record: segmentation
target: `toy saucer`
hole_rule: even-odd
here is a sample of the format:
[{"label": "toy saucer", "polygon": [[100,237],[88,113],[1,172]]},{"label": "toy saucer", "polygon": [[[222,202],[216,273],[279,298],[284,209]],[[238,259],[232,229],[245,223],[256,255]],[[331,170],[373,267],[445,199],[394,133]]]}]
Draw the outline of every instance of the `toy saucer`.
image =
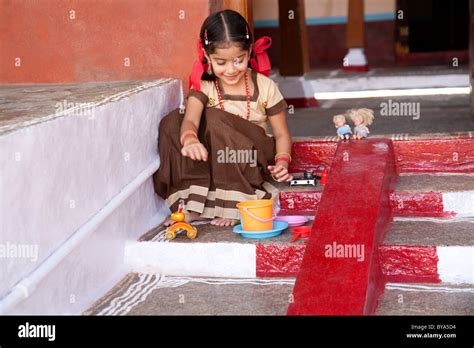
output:
[{"label": "toy saucer", "polygon": [[287,221],[289,227],[294,227],[301,226],[308,222],[309,218],[305,216],[289,215],[284,215],[280,216],[276,216],[275,221]]},{"label": "toy saucer", "polygon": [[245,238],[250,238],[257,239],[274,237],[280,235],[288,226],[288,222],[284,221],[273,221],[273,228],[272,230],[262,231],[243,231],[241,223],[240,225],[234,226],[233,231],[235,233],[240,234]]},{"label": "toy saucer", "polygon": [[300,226],[302,227],[297,227],[291,228],[291,232],[294,234],[290,242],[294,242],[300,238],[306,238],[310,235],[312,228],[311,226]]}]

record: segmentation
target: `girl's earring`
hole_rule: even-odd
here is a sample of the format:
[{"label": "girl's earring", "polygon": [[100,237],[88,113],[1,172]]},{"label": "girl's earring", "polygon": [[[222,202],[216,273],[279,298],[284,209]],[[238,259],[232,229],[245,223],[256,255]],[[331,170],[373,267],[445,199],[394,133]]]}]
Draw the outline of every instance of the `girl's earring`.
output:
[{"label": "girl's earring", "polygon": [[208,65],[207,73],[210,75],[212,74],[212,69],[210,61],[209,60]]}]

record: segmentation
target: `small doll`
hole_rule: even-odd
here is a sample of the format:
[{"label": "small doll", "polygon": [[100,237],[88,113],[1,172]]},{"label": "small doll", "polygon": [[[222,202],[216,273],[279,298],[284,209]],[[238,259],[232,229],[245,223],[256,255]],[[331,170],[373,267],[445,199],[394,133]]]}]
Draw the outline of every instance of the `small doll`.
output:
[{"label": "small doll", "polygon": [[333,117],[333,121],[337,130],[337,135],[340,140],[349,139],[352,134],[352,132],[350,126],[346,124],[346,118],[344,115],[340,114],[341,115],[336,115]]},{"label": "small doll", "polygon": [[366,108],[359,109],[352,109],[347,112],[348,116],[352,121],[355,125],[353,138],[359,140],[367,137],[370,132],[367,126],[371,125],[374,119],[374,111],[370,109]]}]

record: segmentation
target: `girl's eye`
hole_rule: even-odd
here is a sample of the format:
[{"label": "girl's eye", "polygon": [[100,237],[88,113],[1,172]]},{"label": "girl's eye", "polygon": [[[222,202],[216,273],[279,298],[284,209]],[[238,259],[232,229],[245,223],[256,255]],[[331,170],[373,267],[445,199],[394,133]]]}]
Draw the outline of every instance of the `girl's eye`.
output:
[{"label": "girl's eye", "polygon": [[[238,65],[243,63],[244,59],[242,58],[240,59],[235,59],[233,62],[234,65]],[[227,63],[223,62],[217,62],[215,63],[219,66],[223,66]]]}]

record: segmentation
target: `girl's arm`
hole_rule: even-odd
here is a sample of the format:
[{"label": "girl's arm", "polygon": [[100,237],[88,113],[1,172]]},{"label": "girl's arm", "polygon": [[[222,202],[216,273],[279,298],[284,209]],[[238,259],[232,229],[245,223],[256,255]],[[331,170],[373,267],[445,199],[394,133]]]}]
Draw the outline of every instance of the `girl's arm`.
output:
[{"label": "girl's arm", "polygon": [[189,96],[187,100],[184,119],[181,126],[180,135],[187,131],[193,131],[197,134],[198,132],[200,121],[204,107],[204,106],[200,100],[193,96]]},{"label": "girl's arm", "polygon": [[[291,136],[289,132],[285,114],[285,112],[283,111],[275,115],[269,116],[270,123],[272,127],[274,136],[276,141],[276,154],[283,153],[291,154],[292,141]],[[289,164],[285,161],[281,160],[276,163],[275,166],[269,166],[269,169],[273,176],[278,179],[279,182],[284,181],[291,181],[293,177],[288,174],[288,168]]]},{"label": "girl's arm", "polygon": [[[185,114],[180,131],[180,139],[186,133],[187,135],[182,139],[183,143],[182,142],[183,147],[181,151],[182,155],[190,158],[194,160],[202,160],[206,161],[208,156],[207,150],[205,148],[199,141],[197,137],[200,122],[204,108],[204,106],[200,100],[190,95],[187,100]],[[196,134],[196,136],[189,136],[190,132]]]},{"label": "girl's arm", "polygon": [[270,123],[272,127],[274,136],[276,141],[276,153],[286,153],[290,154],[291,152],[292,140],[289,131],[286,119],[285,112],[283,111],[275,115],[269,117]]}]

